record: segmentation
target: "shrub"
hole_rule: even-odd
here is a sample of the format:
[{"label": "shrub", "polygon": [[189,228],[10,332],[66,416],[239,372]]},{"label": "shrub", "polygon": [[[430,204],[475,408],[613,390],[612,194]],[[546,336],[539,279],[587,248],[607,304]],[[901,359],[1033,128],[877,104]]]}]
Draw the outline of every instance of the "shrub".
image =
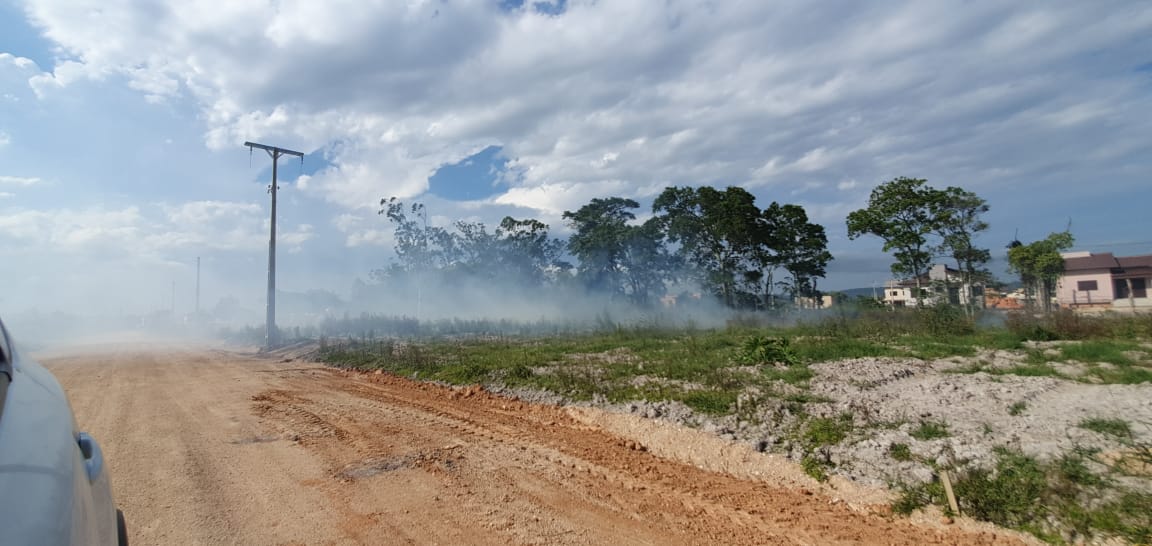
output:
[{"label": "shrub", "polygon": [[975,329],[974,321],[965,315],[961,308],[953,305],[937,305],[918,309],[917,316],[925,333],[937,335],[961,335],[973,333]]},{"label": "shrub", "polygon": [[737,360],[751,364],[774,363],[780,363],[790,366],[798,364],[799,360],[795,352],[790,346],[788,339],[781,337],[770,337],[755,335],[745,340],[740,346],[737,356]]},{"label": "shrub", "polygon": [[1001,449],[997,451],[998,459],[994,471],[978,468],[970,470],[958,479],[954,487],[955,493],[961,504],[962,511],[970,516],[1004,526],[1020,528],[1043,518],[1047,509],[1039,501],[1048,486],[1044,470],[1036,460],[1019,452]]}]

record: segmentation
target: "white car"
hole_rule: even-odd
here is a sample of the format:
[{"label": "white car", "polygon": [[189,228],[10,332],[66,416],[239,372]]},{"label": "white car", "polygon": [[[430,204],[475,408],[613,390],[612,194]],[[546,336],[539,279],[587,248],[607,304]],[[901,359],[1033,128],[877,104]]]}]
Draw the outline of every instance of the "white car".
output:
[{"label": "white car", "polygon": [[17,353],[4,326],[0,322],[0,543],[16,545],[127,545],[127,536],[123,515],[114,504],[106,465],[100,448],[94,438],[78,429],[68,400],[62,388],[50,372],[39,364]]}]

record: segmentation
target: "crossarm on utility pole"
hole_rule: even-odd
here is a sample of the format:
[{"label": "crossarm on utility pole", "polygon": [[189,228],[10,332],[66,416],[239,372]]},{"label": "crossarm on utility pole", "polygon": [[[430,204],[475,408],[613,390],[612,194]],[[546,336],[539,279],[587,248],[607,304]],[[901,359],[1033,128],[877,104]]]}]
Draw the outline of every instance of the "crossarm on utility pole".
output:
[{"label": "crossarm on utility pole", "polygon": [[262,149],[276,155],[291,155],[303,158],[304,154],[301,152],[290,150],[274,146],[270,146],[262,144],[247,141],[243,144],[250,148],[257,148]]}]

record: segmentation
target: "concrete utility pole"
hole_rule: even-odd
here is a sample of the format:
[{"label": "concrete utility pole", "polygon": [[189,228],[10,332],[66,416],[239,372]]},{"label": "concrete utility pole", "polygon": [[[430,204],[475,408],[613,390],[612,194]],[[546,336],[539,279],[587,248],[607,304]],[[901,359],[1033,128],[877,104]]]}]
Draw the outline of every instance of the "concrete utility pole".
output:
[{"label": "concrete utility pole", "polygon": [[265,150],[273,160],[272,181],[269,191],[271,195],[271,214],[267,282],[266,313],[266,340],[265,347],[270,350],[276,345],[277,339],[275,320],[275,286],[276,282],[275,263],[276,222],[277,200],[277,175],[278,159],[283,155],[291,155],[300,157],[302,165],[304,154],[300,152],[246,141],[244,145],[250,149],[257,148]]}]

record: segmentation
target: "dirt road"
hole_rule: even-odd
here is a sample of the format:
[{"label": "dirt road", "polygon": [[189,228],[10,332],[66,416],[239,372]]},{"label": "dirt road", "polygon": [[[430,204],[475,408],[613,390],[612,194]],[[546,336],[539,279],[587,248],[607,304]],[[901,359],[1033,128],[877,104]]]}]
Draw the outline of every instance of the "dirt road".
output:
[{"label": "dirt road", "polygon": [[882,507],[859,507],[830,499],[809,488],[715,472],[659,456],[676,450],[620,437],[573,412],[501,398],[478,389],[451,389],[380,375],[343,372],[314,364],[210,350],[135,349],[43,360],[68,391],[81,427],[98,437],[110,462],[114,492],[127,517],[133,544],[823,544],[846,543],[909,544],[1009,544],[1017,541],[1009,535],[944,525],[918,526],[905,519],[884,516]]}]

